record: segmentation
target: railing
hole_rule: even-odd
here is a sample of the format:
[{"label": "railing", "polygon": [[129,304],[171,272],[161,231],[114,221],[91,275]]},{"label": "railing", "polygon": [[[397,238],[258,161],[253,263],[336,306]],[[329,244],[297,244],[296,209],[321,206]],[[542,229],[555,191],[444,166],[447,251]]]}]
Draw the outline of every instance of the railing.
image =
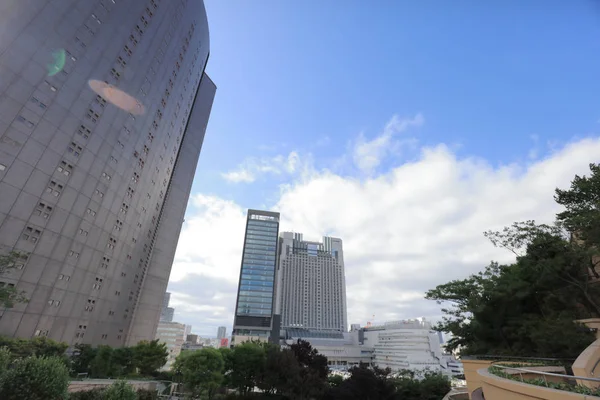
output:
[{"label": "railing", "polygon": [[521,382],[524,382],[522,373],[538,374],[543,376],[547,388],[548,386],[548,382],[545,376],[550,376],[562,378],[568,380],[580,380],[596,382],[600,382],[600,378],[595,378],[585,377],[563,374],[554,373],[542,371],[523,368],[515,367],[509,367],[495,364],[491,367],[494,367],[516,371],[518,371],[521,378]]},{"label": "railing", "polygon": [[512,360],[518,360],[529,361],[527,360],[536,361],[552,361],[571,362],[575,361],[575,358],[549,358],[531,357],[513,356],[491,355],[466,355],[459,358],[462,360],[501,360],[505,361]]}]

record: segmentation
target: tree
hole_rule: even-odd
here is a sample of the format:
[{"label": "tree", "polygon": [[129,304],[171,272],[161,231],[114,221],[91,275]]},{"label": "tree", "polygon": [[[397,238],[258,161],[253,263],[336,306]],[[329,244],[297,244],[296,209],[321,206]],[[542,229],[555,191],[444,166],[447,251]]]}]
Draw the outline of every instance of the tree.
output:
[{"label": "tree", "polygon": [[265,352],[264,348],[260,343],[249,341],[234,347],[231,354],[231,371],[230,376],[232,386],[236,388],[243,395],[247,394],[258,384],[258,380],[262,373],[265,363]]},{"label": "tree", "polygon": [[8,368],[11,362],[12,357],[10,351],[7,347],[0,347],[0,378],[1,378],[3,374]]},{"label": "tree", "polygon": [[0,382],[0,397],[4,400],[19,400],[23,399],[32,400],[61,400],[67,398],[67,391],[69,380],[69,372],[63,361],[57,357],[39,357],[34,356],[23,359],[15,360],[13,367],[5,372]]},{"label": "tree", "polygon": [[137,400],[138,397],[136,392],[132,386],[128,384],[125,380],[119,380],[108,387],[103,394],[103,400]]},{"label": "tree", "polygon": [[[28,301],[24,291],[19,291],[13,286],[7,285],[0,287],[0,305],[7,308],[11,308],[14,307],[14,303],[20,303]],[[21,260],[25,260],[27,257],[21,253],[12,251],[7,254],[0,255],[0,276],[1,276],[7,273],[17,265]]]},{"label": "tree", "polygon": [[168,355],[168,351],[165,343],[161,343],[157,340],[150,341],[140,341],[137,345],[133,347],[133,356],[136,366],[141,374],[144,375],[149,376],[153,374],[166,363]]},{"label": "tree", "polygon": [[216,349],[210,348],[206,348],[198,351],[188,352],[181,353],[177,359],[175,368],[181,372],[184,385],[194,396],[198,397],[206,393],[208,400],[212,399],[216,391],[220,386],[223,380],[224,363],[221,352]]},{"label": "tree", "polygon": [[134,349],[131,347],[121,347],[113,349],[112,357],[112,361],[111,376],[126,376],[135,372],[135,368],[134,353]]},{"label": "tree", "polygon": [[0,347],[6,346],[10,351],[13,358],[25,358],[33,355],[50,357],[55,356],[64,358],[65,352],[68,346],[66,343],[57,342],[45,337],[38,337],[31,339],[16,339],[5,337],[0,337]]},{"label": "tree", "polygon": [[92,362],[96,356],[97,350],[88,344],[76,344],[74,347],[74,352],[72,358],[72,368],[75,373],[91,373],[91,369],[90,369]]},{"label": "tree", "polygon": [[91,376],[95,378],[110,378],[113,366],[113,350],[110,346],[103,345],[96,347],[95,355],[90,364],[90,368]]},{"label": "tree", "polygon": [[324,393],[327,387],[327,379],[329,372],[326,357],[318,353],[318,351],[311,346],[309,342],[299,339],[296,343],[291,345],[290,349],[298,364],[299,372],[290,384],[295,395],[293,397],[301,400],[318,397]]},{"label": "tree", "polygon": [[394,384],[387,378],[391,371],[388,369],[371,368],[364,364],[350,369],[350,377],[337,386],[329,389],[324,398],[326,400],[391,400],[397,399],[408,400],[413,400],[413,397],[397,397]]}]

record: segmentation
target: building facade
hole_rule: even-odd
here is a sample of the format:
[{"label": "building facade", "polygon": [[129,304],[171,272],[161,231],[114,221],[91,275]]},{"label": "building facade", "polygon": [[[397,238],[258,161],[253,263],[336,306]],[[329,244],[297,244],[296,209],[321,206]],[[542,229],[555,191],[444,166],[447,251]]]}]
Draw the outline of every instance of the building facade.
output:
[{"label": "building facade", "polygon": [[255,210],[248,211],[242,259],[232,335],[232,345],[251,339],[279,341],[279,318],[274,313],[278,237],[280,213]]},{"label": "building facade", "polygon": [[160,369],[165,370],[169,370],[177,357],[180,353],[185,342],[185,325],[175,322],[160,322],[157,327],[155,339],[159,340],[159,342],[165,343],[168,351],[167,363]]},{"label": "building facade", "polygon": [[281,321],[282,329],[290,329],[299,328],[309,330],[337,332],[344,332],[348,330],[347,315],[344,261],[343,257],[342,240],[338,238],[323,237],[323,242],[316,242],[304,241],[302,233],[283,232],[280,236],[280,253],[278,271],[277,313],[281,315]]},{"label": "building facade", "polygon": [[218,327],[217,335],[217,339],[222,339],[226,337],[226,328],[225,326],[222,326]]},{"label": "building facade", "polygon": [[0,335],[29,338],[40,335],[71,344],[84,343],[118,346],[154,338],[173,259],[192,182],[216,88],[204,71],[209,53],[208,23],[202,0],[67,0],[61,1],[39,0],[32,2],[11,1],[0,17],[3,32],[0,36],[0,252],[17,251],[23,255],[16,268],[0,278],[2,282],[25,292],[29,302],[17,304],[14,308],[0,310]]},{"label": "building facade", "polygon": [[171,322],[173,321],[174,313],[174,308],[170,307],[169,308],[170,297],[171,293],[167,292],[166,291],[164,298],[161,311],[160,318],[160,322]]}]

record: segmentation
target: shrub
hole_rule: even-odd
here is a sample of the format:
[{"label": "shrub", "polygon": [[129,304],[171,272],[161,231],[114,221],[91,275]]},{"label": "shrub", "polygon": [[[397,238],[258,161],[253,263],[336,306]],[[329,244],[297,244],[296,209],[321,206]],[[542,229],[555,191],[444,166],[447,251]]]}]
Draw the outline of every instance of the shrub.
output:
[{"label": "shrub", "polygon": [[105,389],[92,389],[94,390],[76,392],[70,393],[68,399],[71,400],[102,400],[104,399],[103,394],[104,396]]},{"label": "shrub", "polygon": [[3,375],[0,384],[0,392],[2,400],[61,400],[67,398],[67,390],[69,382],[69,372],[63,361],[57,357],[37,357],[33,356],[22,360],[17,360],[12,369],[7,370]]},{"label": "shrub", "polygon": [[156,390],[144,389],[138,389],[137,392],[138,400],[156,400],[158,399],[158,395]]},{"label": "shrub", "polygon": [[108,387],[104,393],[103,400],[137,400],[137,395],[133,387],[123,380],[119,380],[114,383]]}]

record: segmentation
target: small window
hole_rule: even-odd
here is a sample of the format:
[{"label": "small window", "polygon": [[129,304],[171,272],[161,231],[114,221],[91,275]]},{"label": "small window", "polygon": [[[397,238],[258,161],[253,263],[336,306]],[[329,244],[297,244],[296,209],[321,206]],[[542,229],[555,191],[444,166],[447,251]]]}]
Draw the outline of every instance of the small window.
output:
[{"label": "small window", "polygon": [[29,128],[33,128],[34,127],[34,123],[21,115],[20,115],[18,116],[17,117],[17,121],[20,122]]},{"label": "small window", "polygon": [[47,108],[46,104],[45,104],[35,97],[33,97],[29,100],[39,108],[43,110],[44,110]]},{"label": "small window", "polygon": [[73,166],[65,161],[61,161],[60,165],[57,167],[57,171],[65,175],[65,176],[69,176],[71,173],[73,169]]},{"label": "small window", "polygon": [[71,142],[71,143],[68,147],[67,151],[76,157],[78,157],[80,156],[82,151],[82,147],[78,145],[74,142]]},{"label": "small window", "polygon": [[84,126],[85,125],[80,125],[80,126],[77,131],[77,134],[81,136],[85,139],[88,139],[91,134],[91,130]]}]

